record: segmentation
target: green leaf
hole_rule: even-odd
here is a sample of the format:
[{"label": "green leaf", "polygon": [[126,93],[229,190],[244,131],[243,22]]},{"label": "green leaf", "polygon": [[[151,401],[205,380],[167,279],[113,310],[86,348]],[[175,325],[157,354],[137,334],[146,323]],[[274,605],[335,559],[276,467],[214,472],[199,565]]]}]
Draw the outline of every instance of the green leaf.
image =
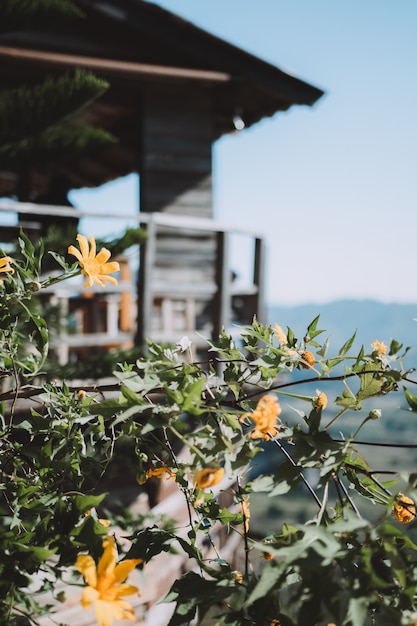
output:
[{"label": "green leaf", "polygon": [[317,330],[317,326],[320,316],[321,315],[317,315],[315,319],[311,322],[307,328],[307,334],[310,340],[313,339],[320,334],[321,334],[325,331],[323,330]]},{"label": "green leaf", "polygon": [[363,367],[366,373],[360,375],[360,388],[357,397],[359,401],[385,393],[386,381],[383,376],[381,376],[382,363],[367,362]]},{"label": "green leaf", "polygon": [[343,356],[349,351],[353,344],[356,337],[357,331],[355,331],[353,335],[346,341],[340,349],[338,355],[339,356]]},{"label": "green leaf", "polygon": [[404,387],[404,391],[405,397],[410,407],[413,412],[417,412],[417,396],[416,396],[409,391],[408,388]]},{"label": "green leaf", "polygon": [[21,553],[26,553],[31,555],[32,560],[38,563],[42,563],[46,561],[54,555],[57,551],[57,549],[51,549],[39,546],[34,546],[32,545],[28,546],[21,543],[15,543],[16,550]]},{"label": "green leaf", "polygon": [[230,596],[230,589],[228,581],[204,579],[196,573],[191,571],[187,573],[174,583],[167,595],[163,598],[162,602],[176,602],[176,608],[168,626],[183,626],[195,617],[198,608],[199,621],[212,605],[214,601],[217,603]]},{"label": "green leaf", "polygon": [[322,411],[318,409],[314,408],[313,409],[307,418],[307,422],[309,427],[309,433],[312,435],[318,434],[317,433],[319,429],[322,413]]},{"label": "green leaf", "polygon": [[200,378],[200,379],[192,383],[186,387],[185,394],[185,399],[182,405],[182,410],[194,415],[198,415],[207,410],[204,408],[200,409],[202,402],[202,393],[204,388],[206,384],[206,378]]},{"label": "green leaf", "polygon": [[369,601],[367,597],[362,595],[356,596],[351,595],[349,599],[348,612],[347,618],[349,619],[352,626],[364,626],[365,623],[368,616],[369,608]]},{"label": "green leaf", "polygon": [[245,604],[248,607],[257,601],[269,595],[270,593],[276,586],[283,573],[282,568],[277,566],[276,562],[269,562],[263,570],[260,578],[254,589],[250,594]]},{"label": "green leaf", "polygon": [[348,390],[344,390],[341,396],[338,396],[335,400],[335,404],[343,407],[346,409],[356,410],[360,410],[362,406],[362,401],[358,400],[356,396],[351,394]]},{"label": "green leaf", "polygon": [[96,507],[103,501],[107,494],[105,493],[97,496],[91,495],[76,495],[73,500],[75,507],[79,513],[83,513],[88,510]]}]

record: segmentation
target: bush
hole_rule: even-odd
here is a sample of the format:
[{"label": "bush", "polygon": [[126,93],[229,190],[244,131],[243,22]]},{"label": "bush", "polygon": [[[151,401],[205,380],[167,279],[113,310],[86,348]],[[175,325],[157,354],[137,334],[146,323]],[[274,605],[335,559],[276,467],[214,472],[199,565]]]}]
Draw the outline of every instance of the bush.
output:
[{"label": "bush", "polygon": [[[416,624],[417,548],[414,537],[417,474],[384,466],[382,460],[376,472],[363,457],[364,441],[357,437],[366,423],[368,432],[383,419],[384,397],[406,384],[405,397],[412,413],[417,411],[417,400],[408,387],[416,383],[402,365],[406,350],[393,339],[388,346],[375,339],[368,350],[353,351],[354,335],[332,356],[316,316],[300,340],[290,327],[266,326],[255,321],[241,332],[239,344],[224,331],[216,342],[208,342],[210,358],[205,364],[193,360],[191,343],[185,337],[169,348],[148,341],[146,354],[133,363],[120,363],[115,372],[114,394],[105,395],[98,386],[73,389],[66,384],[30,385],[42,372],[48,352],[48,328],[44,319],[29,302],[44,288],[83,272],[87,284],[113,282],[118,268],[104,248],[97,253],[94,240],[78,236],[79,247],[68,248],[77,261],[71,265],[57,254],[52,254],[63,273],[51,278],[42,276],[42,245],[37,249],[21,234],[19,260],[1,253],[0,364],[2,377],[1,452],[0,616],[4,624],[35,623],[38,613],[59,610],[59,595],[54,606],[45,605],[42,595],[55,590],[58,580],[84,585],[79,599],[86,610],[93,604],[99,626],[124,618],[135,620],[133,609],[125,598],[138,590],[124,581],[135,567],[147,572],[147,564],[159,554],[181,551],[189,563],[188,571],[173,582],[165,600],[176,604],[169,626],[192,623],[205,624],[308,626],[316,625]],[[106,494],[98,490],[128,448],[130,478],[141,485],[167,479],[182,496],[189,517],[186,533],[168,520],[134,520],[128,511],[107,512],[104,505]],[[315,507],[307,523],[287,521],[271,535],[251,534],[250,501],[262,494],[280,504],[302,489]],[[234,557],[222,559],[220,541],[237,534],[241,539],[241,568]],[[249,471],[272,446],[283,461],[270,467],[264,462],[261,474]],[[31,582],[35,575],[38,585],[35,594]],[[381,409],[371,404],[378,397]],[[376,442],[387,447],[394,442]]]}]

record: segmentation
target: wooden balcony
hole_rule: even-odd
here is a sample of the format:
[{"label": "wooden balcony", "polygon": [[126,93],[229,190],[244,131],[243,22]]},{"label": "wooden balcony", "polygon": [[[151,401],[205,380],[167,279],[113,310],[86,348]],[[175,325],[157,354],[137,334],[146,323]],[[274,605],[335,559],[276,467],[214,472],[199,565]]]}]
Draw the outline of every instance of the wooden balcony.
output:
[{"label": "wooden balcony", "polygon": [[[249,324],[255,314],[260,321],[264,320],[264,245],[261,235],[216,222],[210,219],[160,213],[116,214],[85,212],[66,207],[58,207],[1,201],[0,206],[0,244],[10,245],[17,240],[20,225],[5,224],[6,213],[32,215],[30,222],[22,225],[31,240],[37,237],[36,215],[50,216],[52,224],[55,215],[99,220],[100,225],[107,219],[111,235],[116,231],[122,233],[126,224],[134,222],[147,230],[148,239],[145,243],[129,250],[118,260],[121,268],[117,286],[95,287],[83,290],[83,279],[66,281],[47,289],[42,293],[53,303],[59,303],[62,317],[62,332],[51,341],[52,348],[56,350],[58,360],[62,365],[70,359],[81,358],[86,351],[125,347],[140,344],[149,338],[155,341],[175,344],[184,335],[188,336],[197,348],[211,338],[216,339],[224,326],[232,334],[239,325]],[[252,247],[249,283],[242,288],[236,281],[230,258],[230,240],[236,234],[247,236]],[[81,221],[80,231],[84,233]]]}]

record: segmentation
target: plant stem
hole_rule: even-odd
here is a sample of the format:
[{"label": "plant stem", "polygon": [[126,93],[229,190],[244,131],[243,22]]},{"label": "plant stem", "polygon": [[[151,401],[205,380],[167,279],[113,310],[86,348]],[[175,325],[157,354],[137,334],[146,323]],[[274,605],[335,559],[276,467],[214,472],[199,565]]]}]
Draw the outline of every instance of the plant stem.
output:
[{"label": "plant stem", "polygon": [[[305,485],[319,507],[322,508],[322,503],[321,501],[315,492],[313,488],[300,470],[299,474]],[[279,440],[275,439],[268,433],[271,439],[279,448],[284,455],[293,467],[298,467],[297,464],[281,443]]]}]

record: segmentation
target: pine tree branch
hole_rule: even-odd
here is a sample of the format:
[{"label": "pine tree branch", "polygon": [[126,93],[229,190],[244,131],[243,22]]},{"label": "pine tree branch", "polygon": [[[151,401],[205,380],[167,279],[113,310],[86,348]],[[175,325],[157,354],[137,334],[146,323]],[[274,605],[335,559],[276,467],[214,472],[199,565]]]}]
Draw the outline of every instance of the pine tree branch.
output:
[{"label": "pine tree branch", "polygon": [[38,134],[59,122],[67,121],[79,114],[108,89],[109,83],[81,69],[77,69],[74,73],[68,73],[58,78],[49,77],[42,83],[30,88],[25,86],[0,92],[0,146],[17,142]]},{"label": "pine tree branch", "polygon": [[7,170],[18,170],[34,164],[39,165],[50,162],[67,161],[80,155],[90,153],[116,142],[115,138],[105,130],[84,125],[57,125],[48,129],[39,135],[0,148],[0,168]]},{"label": "pine tree branch", "polygon": [[82,11],[69,0],[2,0],[1,7],[0,33],[10,32],[41,27],[48,23],[53,21],[55,23],[60,20],[84,17]]}]

